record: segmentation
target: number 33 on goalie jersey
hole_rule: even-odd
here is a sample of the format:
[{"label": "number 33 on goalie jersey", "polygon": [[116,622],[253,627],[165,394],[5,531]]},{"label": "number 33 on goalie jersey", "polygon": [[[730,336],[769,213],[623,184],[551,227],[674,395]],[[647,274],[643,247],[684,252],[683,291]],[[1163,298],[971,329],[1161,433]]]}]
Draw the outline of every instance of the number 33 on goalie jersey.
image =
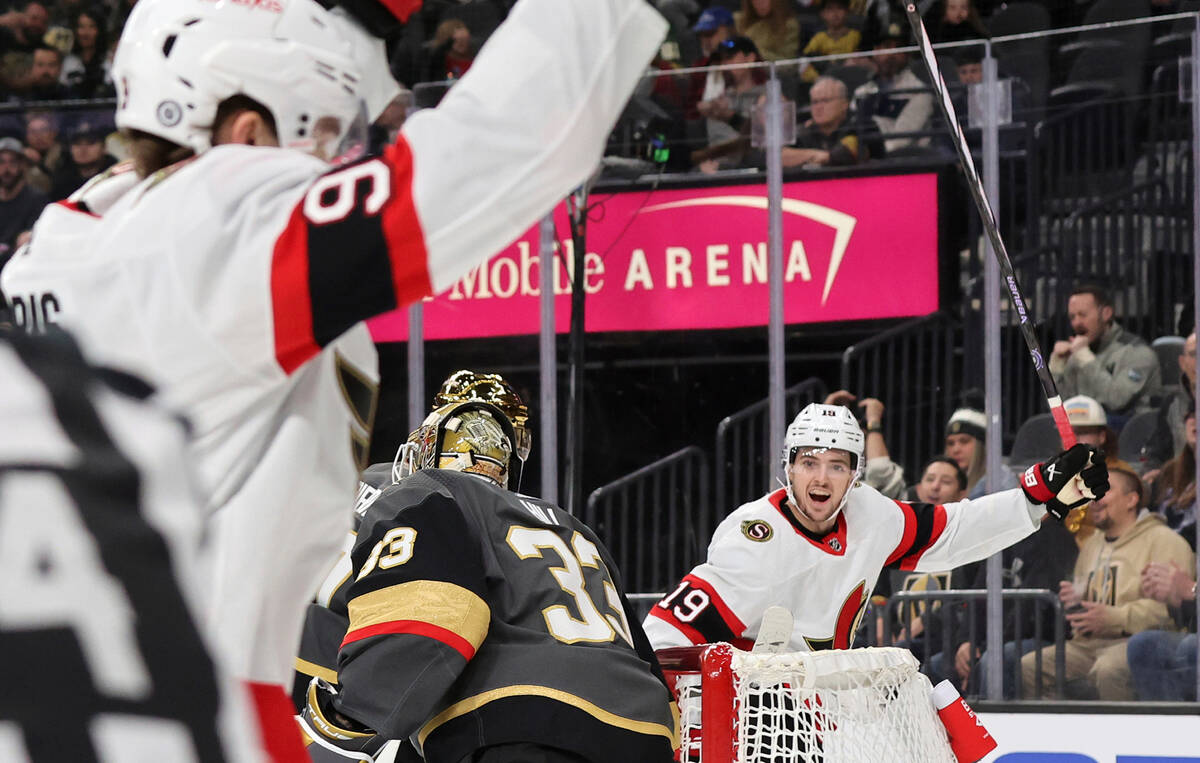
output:
[{"label": "number 33 on goalie jersey", "polygon": [[795,615],[789,649],[810,651],[849,648],[880,573],[886,568],[924,572],[944,571],[990,556],[1033,532],[1045,512],[1040,505],[1029,504],[1020,488],[973,500],[939,505],[893,501],[867,486],[853,487],[848,503],[830,532],[818,541],[804,534],[785,502],[785,491],[781,489],[740,507],[719,524],[709,545],[707,560],[693,570],[651,610],[643,626],[655,648],[724,641],[748,649],[757,636],[763,612],[771,605],[783,606]]},{"label": "number 33 on goalie jersey", "polygon": [[352,555],[354,574],[347,592],[349,623],[339,656],[337,709],[389,738],[412,737],[430,759],[460,760],[481,747],[508,742],[534,742],[574,751],[587,760],[669,761],[678,736],[670,699],[645,636],[636,621],[631,624],[611,557],[588,527],[549,503],[506,491],[471,475],[435,469],[421,471],[387,489],[366,512]]}]

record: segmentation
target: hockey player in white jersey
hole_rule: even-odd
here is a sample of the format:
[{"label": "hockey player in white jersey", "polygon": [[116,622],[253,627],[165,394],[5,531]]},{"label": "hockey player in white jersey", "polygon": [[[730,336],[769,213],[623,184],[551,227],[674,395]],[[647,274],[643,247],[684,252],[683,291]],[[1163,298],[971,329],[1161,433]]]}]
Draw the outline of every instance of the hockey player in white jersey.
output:
[{"label": "hockey player in white jersey", "polygon": [[1108,487],[1106,466],[1091,446],[1079,445],[1025,471],[1021,487],[974,500],[938,505],[895,501],[858,482],[863,469],[864,437],[852,414],[845,407],[810,404],[788,426],[782,456],[786,486],[737,509],[718,526],[708,547],[708,556],[650,611],[643,626],[655,648],[724,641],[749,649],[756,637],[764,610],[777,604],[795,614],[789,648],[796,651],[849,648],[877,579],[885,568],[921,571],[943,571],[990,556],[1033,532],[1048,512],[1060,521],[1071,507],[1102,496]]},{"label": "hockey player in white jersey", "polygon": [[[103,211],[82,200],[52,208],[35,227],[31,244],[4,269],[4,293],[75,329],[89,357],[147,376],[195,426],[194,457],[209,494],[216,556],[210,580],[208,622],[233,671],[250,685],[263,716],[278,718],[291,707],[285,693],[305,607],[335,555],[350,519],[346,507],[365,459],[375,403],[376,357],[362,320],[442,290],[523,231],[594,170],[613,123],[665,32],[665,23],[644,0],[521,0],[439,107],[414,116],[385,153],[331,166],[315,156],[336,154],[370,105],[388,101],[382,43],[311,0],[141,0],[125,26],[112,72],[118,93],[117,125],[132,135],[138,182]],[[379,11],[416,5],[396,0],[355,0]],[[271,751],[278,759],[302,755],[297,738]]]}]

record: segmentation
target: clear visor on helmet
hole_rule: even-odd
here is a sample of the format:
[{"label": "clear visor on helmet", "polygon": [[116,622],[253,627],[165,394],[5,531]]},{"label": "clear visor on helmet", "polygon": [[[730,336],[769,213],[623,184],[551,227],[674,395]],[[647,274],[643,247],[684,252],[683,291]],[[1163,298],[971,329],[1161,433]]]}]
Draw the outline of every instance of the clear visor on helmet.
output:
[{"label": "clear visor on helmet", "polygon": [[514,432],[516,441],[515,446],[516,454],[522,463],[527,461],[532,449],[532,435],[525,425],[514,426]]},{"label": "clear visor on helmet", "polygon": [[332,115],[319,116],[314,121],[310,136],[296,142],[293,147],[303,150],[331,164],[339,165],[355,161],[368,153],[370,123],[365,104],[360,102],[357,114],[349,124],[343,124],[344,118]]}]

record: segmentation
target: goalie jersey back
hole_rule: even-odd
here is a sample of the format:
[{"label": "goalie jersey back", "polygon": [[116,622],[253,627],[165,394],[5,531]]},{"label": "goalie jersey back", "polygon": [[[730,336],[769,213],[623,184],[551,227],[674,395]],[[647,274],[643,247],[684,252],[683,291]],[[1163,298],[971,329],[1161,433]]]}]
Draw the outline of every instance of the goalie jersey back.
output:
[{"label": "goalie jersey back", "polygon": [[[591,530],[554,505],[504,490],[469,474],[433,469],[418,472],[385,491],[364,516],[353,554],[354,578],[347,591],[349,626],[338,657],[343,709],[383,733],[412,733],[429,758],[456,760],[488,744],[534,741],[582,753],[586,759],[603,749],[608,760],[623,750],[629,760],[669,760],[676,733],[669,695],[640,624],[630,621],[613,560]],[[432,669],[415,681],[425,665],[448,663],[460,668],[439,686]],[[428,701],[395,702],[411,679]],[[379,729],[380,723],[396,723],[392,729]],[[397,723],[395,714],[413,714]]]}]

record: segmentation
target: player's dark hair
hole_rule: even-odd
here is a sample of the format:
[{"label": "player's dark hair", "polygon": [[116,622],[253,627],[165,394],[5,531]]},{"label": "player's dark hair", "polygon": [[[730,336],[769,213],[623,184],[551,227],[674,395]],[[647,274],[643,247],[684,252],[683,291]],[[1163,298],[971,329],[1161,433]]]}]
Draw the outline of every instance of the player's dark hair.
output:
[{"label": "player's dark hair", "polygon": [[932,464],[937,463],[942,463],[951,466],[954,470],[955,475],[961,491],[967,490],[968,478],[966,472],[962,469],[954,459],[944,455],[938,455],[929,459],[923,466],[921,470],[921,478],[923,479],[925,473]]},{"label": "player's dark hair", "polygon": [[1076,286],[1072,291],[1070,296],[1088,294],[1092,295],[1095,300],[1098,307],[1112,307],[1112,302],[1107,290],[1098,284],[1092,283],[1084,283]]},{"label": "player's dark hair", "polygon": [[218,105],[213,122],[213,132],[229,118],[241,111],[251,111],[259,115],[273,134],[278,135],[277,125],[274,117],[268,108],[257,101],[243,94],[237,94],[224,100]]},{"label": "player's dark hair", "polygon": [[1138,500],[1137,507],[1142,507],[1144,499],[1144,484],[1139,476],[1133,471],[1123,466],[1110,465],[1109,468],[1110,477],[1114,475],[1120,475],[1125,482],[1128,489],[1136,493]]}]

